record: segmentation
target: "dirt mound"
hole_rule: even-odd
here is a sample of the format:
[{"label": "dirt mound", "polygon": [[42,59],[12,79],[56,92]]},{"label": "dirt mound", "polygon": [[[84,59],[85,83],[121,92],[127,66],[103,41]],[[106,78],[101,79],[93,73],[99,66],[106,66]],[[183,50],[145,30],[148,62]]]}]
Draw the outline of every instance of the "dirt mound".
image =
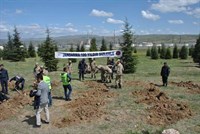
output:
[{"label": "dirt mound", "polygon": [[200,85],[196,84],[191,81],[185,81],[187,82],[180,81],[182,82],[171,82],[172,85],[175,85],[179,87],[183,87],[188,88],[187,92],[194,94],[198,93],[199,95],[200,91]]},{"label": "dirt mound", "polygon": [[8,88],[10,89],[14,89],[15,87],[15,82],[13,81],[8,83]]},{"label": "dirt mound", "polygon": [[[95,119],[101,118],[102,116],[106,114],[105,110],[103,106],[104,106],[109,102],[108,98],[110,98],[116,96],[116,93],[107,90],[107,89],[105,85],[101,83],[99,83],[92,81],[86,81],[84,82],[88,87],[89,85],[90,89],[86,91],[83,91],[79,93],[79,98],[71,101],[71,102],[66,104],[64,107],[64,108],[69,111],[65,112],[68,114],[63,117],[60,117],[53,123],[55,126],[60,128],[65,127],[69,125],[84,122],[89,122]],[[91,87],[92,85],[92,89]]]},{"label": "dirt mound", "polygon": [[151,107],[147,108],[147,112],[148,110],[147,122],[153,125],[168,125],[176,122],[184,118],[188,118],[192,116],[192,113],[187,104],[185,104],[169,98],[165,93],[160,91],[159,89],[152,85],[145,89],[140,91],[136,91],[132,93],[135,97],[136,95],[138,99],[136,102],[137,103],[144,103],[149,105]]},{"label": "dirt mound", "polygon": [[31,104],[32,100],[29,96],[28,93],[29,92],[23,92],[25,93],[18,95],[20,94],[17,94],[8,100],[0,104],[0,121],[10,118],[12,116],[16,115],[20,110],[21,109],[26,105],[29,104]]},{"label": "dirt mound", "polygon": [[158,102],[164,102],[168,100],[169,99],[165,93],[160,91],[159,89],[154,86],[150,85],[152,86],[148,86],[150,87],[148,88],[147,89],[138,91],[132,92],[132,94],[137,96],[138,97],[138,101],[137,99],[136,103],[143,103],[150,104]]}]

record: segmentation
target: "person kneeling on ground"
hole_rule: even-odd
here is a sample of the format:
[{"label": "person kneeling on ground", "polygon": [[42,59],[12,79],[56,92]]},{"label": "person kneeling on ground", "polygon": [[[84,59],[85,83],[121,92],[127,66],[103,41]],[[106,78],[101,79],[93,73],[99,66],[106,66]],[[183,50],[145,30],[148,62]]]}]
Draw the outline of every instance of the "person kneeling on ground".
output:
[{"label": "person kneeling on ground", "polygon": [[[9,80],[9,82],[13,81],[17,81],[15,83],[15,89],[19,90],[19,89],[23,90],[24,89],[25,79],[24,78],[17,75],[18,76],[15,76]],[[21,83],[21,88],[20,86]]]},{"label": "person kneeling on ground", "polygon": [[[68,76],[67,69],[65,66],[63,69],[63,73],[61,73],[61,81],[63,84],[65,99],[67,101],[71,101],[70,94],[71,96],[72,88],[70,84],[71,78],[69,74]],[[69,90],[67,94],[67,88]]]}]

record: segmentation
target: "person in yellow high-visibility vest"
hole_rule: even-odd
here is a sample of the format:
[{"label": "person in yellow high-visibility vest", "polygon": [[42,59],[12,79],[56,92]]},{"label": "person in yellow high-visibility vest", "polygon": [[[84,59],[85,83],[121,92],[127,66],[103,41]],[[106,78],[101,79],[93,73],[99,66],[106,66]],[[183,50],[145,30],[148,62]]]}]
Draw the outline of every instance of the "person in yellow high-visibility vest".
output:
[{"label": "person in yellow high-visibility vest", "polygon": [[[70,97],[72,92],[72,88],[70,84],[71,79],[70,75],[67,73],[67,69],[65,66],[63,69],[63,73],[61,73],[60,77],[61,75],[61,81],[63,84],[65,99],[67,101],[71,101],[71,98]],[[67,88],[69,90],[67,93]]]},{"label": "person in yellow high-visibility vest", "polygon": [[43,81],[48,84],[50,90],[48,91],[50,91],[48,97],[49,100],[48,105],[49,107],[52,106],[52,100],[51,91],[52,87],[51,84],[51,80],[49,76],[46,75],[48,75],[48,71],[44,71],[43,74]]}]

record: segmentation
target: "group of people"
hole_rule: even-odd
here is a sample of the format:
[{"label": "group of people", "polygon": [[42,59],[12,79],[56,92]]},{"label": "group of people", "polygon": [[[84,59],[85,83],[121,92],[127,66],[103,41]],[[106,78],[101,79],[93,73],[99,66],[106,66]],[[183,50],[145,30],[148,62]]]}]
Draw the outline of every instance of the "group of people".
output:
[{"label": "group of people", "polygon": [[83,59],[79,62],[78,66],[79,74],[79,81],[84,80],[84,74],[88,73],[87,72],[91,73],[91,77],[92,79],[96,79],[96,75],[99,71],[101,75],[101,82],[110,82],[111,84],[111,80],[114,79],[114,75],[113,77],[114,72],[116,72],[115,85],[116,88],[122,88],[122,77],[124,68],[122,64],[120,59],[118,59],[115,63],[114,58],[110,59],[108,57],[107,65],[97,65],[95,60],[96,59],[93,58],[89,59],[89,64],[86,63],[85,59]]},{"label": "group of people", "polygon": [[[39,66],[36,62],[33,72],[35,79],[34,85],[35,89],[30,91],[30,97],[34,97],[34,109],[36,109],[36,127],[41,127],[41,122],[40,113],[44,110],[46,117],[46,121],[44,122],[48,124],[50,120],[48,106],[49,108],[52,104],[52,97],[51,95],[52,85],[50,77],[48,76],[48,72],[43,66]],[[97,65],[95,59],[91,58],[89,64],[86,63],[84,59],[81,60],[78,65],[79,75],[79,80],[84,80],[84,75],[87,71],[91,73],[91,78],[97,79],[96,78],[96,73],[99,72],[101,73],[101,81],[104,82],[111,82],[111,79],[113,79],[113,75],[114,71],[116,73],[115,82],[115,87],[118,88],[122,88],[122,78],[124,69],[123,64],[122,64],[120,59],[118,59],[115,63],[114,59],[108,59],[107,65]],[[2,93],[7,94],[8,94],[8,82],[15,81],[15,90],[22,89],[23,91],[24,87],[25,79],[21,76],[17,75],[10,79],[9,80],[8,71],[5,69],[3,64],[0,64],[0,80],[2,89]],[[60,78],[63,86],[65,99],[67,101],[71,101],[71,99],[72,87],[70,83],[72,79],[71,77],[72,73],[72,63],[69,59],[69,61],[65,67],[64,65],[63,71],[60,75]],[[164,65],[161,70],[161,74],[163,83],[163,86],[167,86],[168,77],[170,73],[170,69],[165,61]]]}]

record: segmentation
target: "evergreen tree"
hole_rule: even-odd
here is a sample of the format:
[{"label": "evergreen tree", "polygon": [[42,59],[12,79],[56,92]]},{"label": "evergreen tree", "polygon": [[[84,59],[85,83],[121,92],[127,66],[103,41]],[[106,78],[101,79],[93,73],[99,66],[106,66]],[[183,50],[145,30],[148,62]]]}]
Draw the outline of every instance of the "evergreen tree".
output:
[{"label": "evergreen tree", "polygon": [[181,59],[187,59],[188,57],[188,49],[185,45],[183,46],[182,47],[180,51],[179,56]]},{"label": "evergreen tree", "polygon": [[158,50],[158,54],[162,53],[161,52],[161,47],[159,45]]},{"label": "evergreen tree", "polygon": [[113,50],[113,46],[112,42],[110,42],[109,49],[109,50]]},{"label": "evergreen tree", "polygon": [[[77,47],[76,52],[80,52],[81,48],[80,50],[80,45],[78,43]],[[73,48],[72,44],[70,49]]]},{"label": "evergreen tree", "polygon": [[44,49],[44,45],[40,44],[38,44],[38,48],[37,53],[40,58],[41,56],[42,55],[44,50],[42,49]]},{"label": "evergreen tree", "polygon": [[176,44],[175,45],[173,49],[173,58],[177,59],[178,57],[178,52],[179,54],[178,49],[178,48]]},{"label": "evergreen tree", "polygon": [[165,59],[171,59],[172,57],[170,47],[168,47],[166,51]]},{"label": "evergreen tree", "polygon": [[161,59],[165,59],[166,52],[166,48],[164,44],[163,43],[160,51],[160,57]]},{"label": "evergreen tree", "polygon": [[20,40],[20,37],[16,27],[14,29],[13,39],[9,33],[8,34],[8,41],[6,45],[4,47],[3,55],[3,59],[14,61],[25,61],[26,52],[24,48],[25,47]]},{"label": "evergreen tree", "polygon": [[[74,52],[73,44],[71,44],[71,46],[69,50],[70,52]],[[73,58],[68,59],[71,60],[73,63],[77,61],[77,59]],[[79,45],[78,44],[78,46],[79,46]],[[79,49],[79,51],[80,51],[80,50]]]},{"label": "evergreen tree", "polygon": [[189,56],[192,56],[194,51],[194,46],[192,45],[189,49]]},{"label": "evergreen tree", "polygon": [[102,45],[100,49],[100,51],[107,51],[107,48],[106,43],[104,37],[102,40]]},{"label": "evergreen tree", "polygon": [[138,48],[134,47],[134,53],[137,53],[137,49]]},{"label": "evergreen tree", "polygon": [[132,54],[133,50],[132,46],[131,46],[132,44],[133,32],[131,31],[132,27],[128,22],[127,18],[124,23],[123,36],[122,50],[123,52],[122,58],[124,69],[124,73],[134,73],[136,70],[137,58],[138,57]]},{"label": "evergreen tree", "polygon": [[151,50],[148,46],[148,48],[146,52],[146,56],[151,56]]},{"label": "evergreen tree", "polygon": [[13,41],[11,36],[9,32],[8,34],[8,41],[4,46],[3,52],[3,56],[2,56],[4,60],[10,60],[13,52]]},{"label": "evergreen tree", "polygon": [[23,50],[24,48],[25,58],[29,58],[30,57],[26,46],[25,44],[24,46]]},{"label": "evergreen tree", "polygon": [[47,34],[47,36],[45,41],[41,44],[40,49],[42,50],[39,50],[39,53],[41,57],[43,62],[45,63],[45,67],[49,68],[48,69],[48,71],[56,71],[57,69],[58,59],[55,59],[55,51],[57,51],[57,48],[55,42],[53,42],[53,41],[50,37],[50,32],[48,28],[46,32]]},{"label": "evergreen tree", "polygon": [[20,32],[19,34],[16,27],[14,28],[13,41],[13,49],[12,53],[13,52],[10,56],[9,59],[13,61],[25,61],[26,52],[24,48],[25,48],[25,47],[20,40],[20,35],[19,37]]},{"label": "evergreen tree", "polygon": [[195,63],[199,63],[200,65],[200,35],[199,33],[199,37],[196,42],[192,56],[193,58],[193,60]]},{"label": "evergreen tree", "polygon": [[31,41],[28,48],[28,53],[29,57],[36,57],[36,54],[35,49]]},{"label": "evergreen tree", "polygon": [[80,49],[81,52],[85,52],[85,48],[83,44],[81,47],[81,51]]},{"label": "evergreen tree", "polygon": [[94,38],[92,38],[91,42],[90,51],[97,51],[96,39]]},{"label": "evergreen tree", "polygon": [[0,50],[0,60],[2,60],[3,54],[3,50],[1,48]]},{"label": "evergreen tree", "polygon": [[157,47],[154,45],[151,49],[151,59],[158,59],[159,58],[158,53]]}]

